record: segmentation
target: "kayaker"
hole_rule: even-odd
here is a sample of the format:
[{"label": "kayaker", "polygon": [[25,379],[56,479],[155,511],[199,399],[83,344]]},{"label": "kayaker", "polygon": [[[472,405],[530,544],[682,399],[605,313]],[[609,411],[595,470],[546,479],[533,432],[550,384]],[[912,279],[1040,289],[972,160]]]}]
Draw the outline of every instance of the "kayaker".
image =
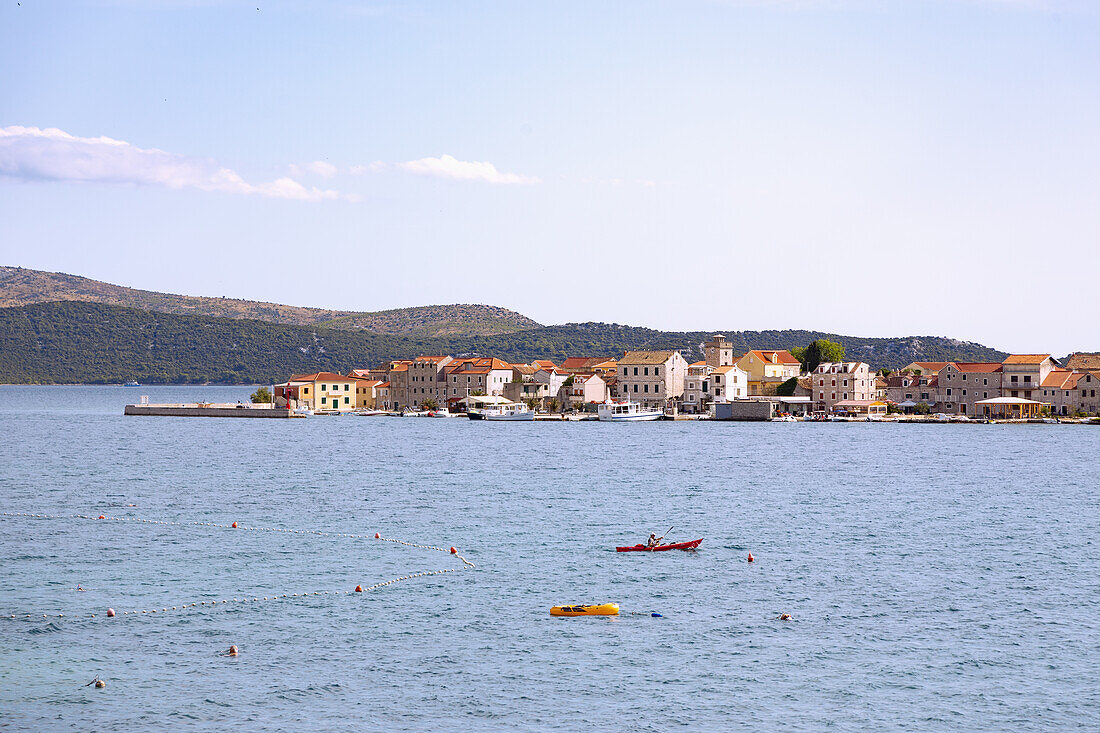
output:
[{"label": "kayaker", "polygon": [[659,546],[663,536],[659,538],[655,536],[652,532],[646,546],[650,548]]}]

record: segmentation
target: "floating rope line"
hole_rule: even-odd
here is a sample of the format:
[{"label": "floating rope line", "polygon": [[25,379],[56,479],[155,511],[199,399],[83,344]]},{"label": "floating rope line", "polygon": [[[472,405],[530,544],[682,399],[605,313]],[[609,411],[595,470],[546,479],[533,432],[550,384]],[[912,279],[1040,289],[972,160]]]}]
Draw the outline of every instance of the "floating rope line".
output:
[{"label": "floating rope line", "polygon": [[[232,603],[249,603],[318,596],[339,596],[376,590],[411,579],[456,572],[476,565],[458,553],[455,547],[446,548],[413,543],[391,538],[382,537],[378,532],[372,538],[411,547],[431,550],[452,554],[463,563],[462,567],[420,572],[394,578],[367,586],[357,585],[354,590],[330,591],[318,591],[267,596],[258,596],[194,602],[186,604],[159,608],[127,610],[117,613],[112,609],[103,614],[76,615],[54,614],[10,614],[3,617],[9,620],[20,619],[64,619],[87,620],[120,616],[153,614]],[[0,516],[33,518],[38,519],[75,519],[121,521],[172,526],[199,526],[249,531],[264,531],[359,539],[369,539],[369,535],[329,532],[325,531],[243,526],[236,522],[228,525],[210,522],[180,522],[129,517],[117,517],[81,515],[59,515],[17,512],[0,512]]]}]

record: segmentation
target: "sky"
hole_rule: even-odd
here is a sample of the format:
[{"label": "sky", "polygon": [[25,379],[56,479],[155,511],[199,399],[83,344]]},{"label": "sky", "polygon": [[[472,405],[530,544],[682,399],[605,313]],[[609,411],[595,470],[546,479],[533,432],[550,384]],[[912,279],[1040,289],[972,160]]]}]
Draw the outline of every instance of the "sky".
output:
[{"label": "sky", "polygon": [[66,272],[142,289],[364,311],[438,303],[485,303],[512,308],[544,324],[599,321],[676,330],[810,329],[861,336],[946,336],[1017,352],[1056,354],[1100,348],[1100,3],[1083,0],[683,0],[623,2],[126,1],[51,2],[0,0],[0,264]]}]

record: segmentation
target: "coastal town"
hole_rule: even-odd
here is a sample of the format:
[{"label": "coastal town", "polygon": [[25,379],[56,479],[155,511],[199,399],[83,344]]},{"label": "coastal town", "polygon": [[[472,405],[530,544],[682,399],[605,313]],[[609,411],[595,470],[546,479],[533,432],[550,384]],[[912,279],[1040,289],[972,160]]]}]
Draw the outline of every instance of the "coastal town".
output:
[{"label": "coastal town", "polygon": [[630,351],[621,356],[569,357],[557,362],[541,359],[515,365],[493,357],[424,356],[390,361],[373,368],[352,369],[346,374],[323,372],[296,375],[272,388],[272,406],[301,414],[345,413],[443,416],[476,413],[516,404],[524,412],[565,418],[604,417],[601,406],[630,405],[634,414],[657,417],[738,420],[879,419],[906,416],[955,421],[1012,420],[1100,417],[1100,353],[1073,354],[1063,363],[1049,354],[1012,354],[1000,362],[980,363],[915,361],[898,370],[873,370],[865,361],[811,361],[802,350],[764,349],[737,354],[723,335],[715,334],[704,345],[705,360],[689,363],[678,350]]}]

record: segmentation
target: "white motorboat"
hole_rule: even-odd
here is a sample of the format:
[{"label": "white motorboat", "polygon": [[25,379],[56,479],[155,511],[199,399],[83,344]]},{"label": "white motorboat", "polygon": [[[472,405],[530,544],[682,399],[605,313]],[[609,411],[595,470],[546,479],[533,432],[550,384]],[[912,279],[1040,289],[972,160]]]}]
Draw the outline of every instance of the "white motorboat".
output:
[{"label": "white motorboat", "polygon": [[448,408],[444,407],[433,410],[429,410],[426,417],[435,418],[445,418],[458,417],[457,413],[451,413]]},{"label": "white motorboat", "polygon": [[369,409],[357,411],[354,414],[358,416],[377,416],[386,414],[386,410]]},{"label": "white motorboat", "polygon": [[651,421],[660,419],[663,415],[662,411],[658,410],[644,409],[640,403],[627,401],[621,402],[608,401],[598,405],[597,412],[599,420],[612,422],[625,421]]},{"label": "white motorboat", "polygon": [[311,416],[315,413],[313,410],[307,407],[297,407],[292,410],[293,415],[304,416]]},{"label": "white motorboat", "polygon": [[489,404],[477,409],[471,409],[466,413],[470,420],[504,421],[534,421],[534,413],[525,403],[501,403],[499,404]]},{"label": "white motorboat", "polygon": [[797,422],[797,420],[794,416],[787,414],[770,418],[770,421],[775,422]]}]

